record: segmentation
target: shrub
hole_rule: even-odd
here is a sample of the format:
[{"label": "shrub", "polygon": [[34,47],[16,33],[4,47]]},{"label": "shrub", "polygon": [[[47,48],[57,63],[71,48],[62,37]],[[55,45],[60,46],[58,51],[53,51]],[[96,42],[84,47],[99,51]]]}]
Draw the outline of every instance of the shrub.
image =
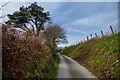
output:
[{"label": "shrub", "polygon": [[24,64],[25,63],[31,63],[33,64],[34,62],[34,65],[38,63],[35,61],[40,59],[37,57],[46,53],[50,53],[50,48],[45,45],[46,41],[40,37],[39,36],[37,37],[32,36],[32,34],[28,35],[28,32],[25,32],[18,30],[15,29],[10,27],[9,25],[2,25],[2,70],[3,78],[21,78],[21,75],[22,77],[24,73],[23,68],[25,67]]}]

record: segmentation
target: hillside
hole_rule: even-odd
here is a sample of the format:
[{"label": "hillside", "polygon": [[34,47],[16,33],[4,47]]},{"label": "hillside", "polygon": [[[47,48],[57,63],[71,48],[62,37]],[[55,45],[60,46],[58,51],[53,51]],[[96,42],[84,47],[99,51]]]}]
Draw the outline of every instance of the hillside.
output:
[{"label": "hillside", "polygon": [[69,47],[63,49],[60,53],[68,56],[75,60],[79,63],[84,66],[89,70],[95,75],[99,78],[119,78],[120,74],[120,68],[119,70],[120,64],[119,64],[120,62],[118,58],[119,54],[118,53],[118,35],[120,35],[120,33],[118,34],[112,35],[100,38],[93,38],[78,45],[73,46]]}]

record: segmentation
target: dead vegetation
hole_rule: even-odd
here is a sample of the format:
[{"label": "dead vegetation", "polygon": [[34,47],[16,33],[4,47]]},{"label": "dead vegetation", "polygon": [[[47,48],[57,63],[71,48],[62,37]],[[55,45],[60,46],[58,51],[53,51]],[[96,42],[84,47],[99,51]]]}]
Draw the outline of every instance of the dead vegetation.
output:
[{"label": "dead vegetation", "polygon": [[[40,37],[35,37],[31,35],[26,35],[29,33],[25,32],[23,32],[12,28],[11,29],[9,25],[2,25],[2,64],[3,62],[2,66],[3,78],[5,77],[6,78],[20,78],[24,71],[23,72],[23,68],[26,66],[23,66],[23,62],[32,63],[31,66],[32,64],[34,65],[39,64],[34,60],[39,60],[39,56],[50,53],[50,48],[45,45],[46,41]],[[33,59],[34,58],[36,59]]]}]

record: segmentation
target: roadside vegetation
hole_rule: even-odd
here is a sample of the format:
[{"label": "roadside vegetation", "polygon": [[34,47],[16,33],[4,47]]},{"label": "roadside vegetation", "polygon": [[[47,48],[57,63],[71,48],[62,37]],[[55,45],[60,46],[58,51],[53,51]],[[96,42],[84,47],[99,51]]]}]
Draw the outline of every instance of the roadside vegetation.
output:
[{"label": "roadside vegetation", "polygon": [[93,38],[78,45],[73,46],[64,48],[60,53],[68,56],[75,60],[79,63],[85,67],[90,71],[96,76],[101,79],[108,78],[116,78],[114,79],[120,78],[120,64],[118,48],[119,48],[118,45],[118,39],[119,41],[118,35],[120,38],[120,33],[115,33],[117,34],[102,37],[100,38]]},{"label": "roadside vegetation", "polygon": [[[8,14],[8,16],[9,20],[1,26],[2,30],[2,78],[20,78],[18,79],[26,78],[30,78],[34,79],[43,78],[49,79],[50,78],[56,78],[56,74],[59,62],[59,57],[57,54],[57,44],[67,42],[64,29],[59,25],[50,23],[51,22],[50,16],[49,12],[45,12],[43,7],[39,6],[36,2],[27,7],[23,7],[25,6],[20,7],[19,11],[16,11],[12,14]],[[48,23],[50,24],[45,27],[44,24],[46,23]],[[52,32],[50,31],[52,28]]]}]

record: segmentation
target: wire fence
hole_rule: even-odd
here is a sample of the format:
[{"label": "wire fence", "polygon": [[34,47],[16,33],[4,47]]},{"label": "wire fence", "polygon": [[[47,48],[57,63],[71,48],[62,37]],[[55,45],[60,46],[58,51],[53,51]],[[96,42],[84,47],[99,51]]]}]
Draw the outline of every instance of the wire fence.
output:
[{"label": "wire fence", "polygon": [[78,42],[73,43],[66,47],[76,46],[74,45],[80,45],[80,44],[90,40],[94,38],[97,39],[97,38],[101,38],[106,36],[113,35],[118,32],[117,30],[113,30],[112,26],[109,26],[110,30],[110,33],[107,31],[105,34],[102,29],[100,32],[101,35],[98,35],[98,33],[91,34],[85,37],[87,38],[80,40],[76,41]]}]

